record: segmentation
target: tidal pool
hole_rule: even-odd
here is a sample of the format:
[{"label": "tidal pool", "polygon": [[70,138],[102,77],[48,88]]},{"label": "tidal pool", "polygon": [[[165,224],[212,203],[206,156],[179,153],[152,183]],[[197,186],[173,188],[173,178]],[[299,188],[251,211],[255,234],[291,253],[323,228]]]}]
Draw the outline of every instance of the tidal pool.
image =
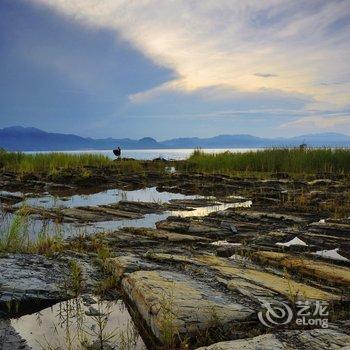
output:
[{"label": "tidal pool", "polygon": [[157,191],[156,187],[151,187],[138,190],[128,191],[117,189],[112,189],[87,195],[76,195],[65,197],[61,197],[49,195],[39,197],[27,198],[26,200],[15,205],[17,207],[24,205],[47,208],[64,208],[84,206],[91,206],[104,205],[116,203],[122,200],[127,201],[132,201],[153,202],[162,203],[167,202],[173,199],[186,199],[205,198],[202,196],[191,196],[178,193],[162,192]]},{"label": "tidal pool", "polygon": [[[237,197],[238,202],[234,203],[218,203],[213,201],[213,205],[202,207],[193,208],[193,210],[183,210],[165,211],[161,213],[145,214],[141,219],[125,219],[84,224],[70,223],[58,223],[49,219],[43,220],[32,216],[27,220],[25,229],[31,238],[39,234],[45,232],[52,235],[59,234],[65,237],[74,236],[82,234],[92,234],[107,231],[112,231],[127,227],[138,227],[155,228],[156,222],[163,220],[170,216],[188,217],[205,216],[213,212],[224,210],[229,208],[246,207],[251,206],[252,201],[242,201],[242,197]],[[125,191],[117,189],[113,189],[88,195],[75,195],[68,197],[55,197],[51,195],[28,198],[24,201],[13,206],[19,208],[24,205],[35,207],[50,208],[67,208],[103,205],[117,203],[122,200],[129,201],[155,202],[160,204],[168,202],[173,199],[185,200],[192,199],[203,199],[208,197],[188,195],[178,193],[162,192],[157,191],[154,187],[131,191]],[[14,214],[2,212],[0,216],[0,229],[4,232],[10,228],[14,218]]]},{"label": "tidal pool", "polygon": [[58,303],[39,312],[23,316],[17,319],[11,319],[11,325],[33,350],[52,349],[59,349],[63,350],[74,349],[76,350],[85,349],[94,344],[99,344],[101,348],[109,349],[110,348],[134,350],[144,350],[146,347],[134,324],[130,315],[123,301],[106,301],[96,300],[93,304],[85,302],[83,297]]}]

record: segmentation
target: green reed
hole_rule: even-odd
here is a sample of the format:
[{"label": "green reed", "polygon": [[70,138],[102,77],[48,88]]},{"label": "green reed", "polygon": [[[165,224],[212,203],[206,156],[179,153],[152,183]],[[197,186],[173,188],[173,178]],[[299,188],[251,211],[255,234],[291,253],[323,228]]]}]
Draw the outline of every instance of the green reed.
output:
[{"label": "green reed", "polygon": [[98,154],[69,154],[60,152],[29,154],[18,152],[8,152],[0,150],[0,170],[11,171],[22,174],[36,174],[41,173],[55,175],[62,171],[71,169],[76,170],[81,170],[82,177],[88,177],[91,172],[89,169],[94,168],[110,168],[114,170],[118,173],[140,172],[144,170],[141,162],[136,160],[129,159],[124,159],[119,161],[115,161],[104,155]]},{"label": "green reed", "polygon": [[333,173],[341,173],[348,174],[350,170],[350,149],[327,149],[329,148],[315,149],[283,148],[277,148],[273,149],[267,149],[242,153],[225,152],[216,154],[206,153],[200,150],[195,150],[186,163],[187,170],[207,172],[232,172],[236,171],[259,172],[278,172],[301,173],[311,174],[320,172]]},{"label": "green reed", "polygon": [[18,152],[4,152],[3,150],[0,154],[0,168],[24,173],[47,172],[54,171],[55,169],[66,168],[79,168],[85,166],[96,166],[94,167],[107,166],[113,164],[113,161],[106,156],[97,154],[69,154],[61,153],[29,154]]},{"label": "green reed", "polygon": [[45,225],[43,227],[35,236],[31,237],[30,232],[30,209],[23,207],[18,210],[9,223],[9,224],[0,228],[0,252],[19,253],[36,253],[46,255],[50,255],[63,249],[63,237],[60,231],[54,230],[54,232],[49,232],[49,226]]}]

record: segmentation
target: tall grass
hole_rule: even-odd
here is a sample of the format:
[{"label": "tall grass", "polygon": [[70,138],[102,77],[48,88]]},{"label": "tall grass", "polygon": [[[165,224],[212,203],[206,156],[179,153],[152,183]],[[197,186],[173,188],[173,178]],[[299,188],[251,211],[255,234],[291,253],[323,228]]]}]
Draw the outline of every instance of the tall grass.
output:
[{"label": "tall grass", "polygon": [[335,173],[350,173],[350,149],[312,149],[284,148],[282,149],[268,149],[243,153],[238,153],[226,152],[215,154],[205,153],[199,150],[194,151],[188,160],[186,165],[189,170],[208,172],[225,172],[227,173],[237,171],[268,172],[310,173],[309,174],[320,172]]},{"label": "tall grass", "polygon": [[23,208],[19,213],[14,216],[11,222],[7,228],[0,230],[0,252],[24,252],[29,250],[30,243],[28,225],[29,227],[28,216]]},{"label": "tall grass", "polygon": [[19,152],[8,152],[0,150],[0,170],[11,171],[18,173],[25,174],[29,173],[34,174],[36,173],[55,174],[62,170],[73,169],[84,169],[81,173],[83,177],[90,175],[88,170],[85,168],[111,168],[118,173],[140,172],[144,170],[140,161],[134,160],[130,160],[114,161],[106,156],[99,154],[76,154],[56,153],[56,152],[41,154],[27,154]]},{"label": "tall grass", "polygon": [[63,247],[63,238],[60,232],[56,232],[52,234],[49,234],[45,225],[42,229],[35,237],[30,237],[30,222],[29,211],[27,208],[23,207],[16,213],[7,227],[0,227],[0,252],[15,253],[35,253],[49,255],[60,251]]},{"label": "tall grass", "polygon": [[0,151],[0,168],[13,171],[25,173],[46,172],[50,172],[62,168],[79,168],[87,166],[93,166],[97,167],[106,166],[111,166],[114,162],[106,156],[95,154],[72,154],[58,153],[36,154],[26,154],[18,152],[8,152]]}]

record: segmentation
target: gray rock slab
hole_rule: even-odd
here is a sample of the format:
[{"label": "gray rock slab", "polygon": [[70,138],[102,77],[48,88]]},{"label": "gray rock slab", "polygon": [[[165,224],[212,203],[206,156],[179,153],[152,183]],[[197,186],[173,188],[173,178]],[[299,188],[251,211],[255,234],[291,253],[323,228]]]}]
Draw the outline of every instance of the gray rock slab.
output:
[{"label": "gray rock slab", "polygon": [[332,350],[343,349],[350,344],[350,336],[339,331],[328,329],[312,329],[314,330],[298,331],[289,331],[273,334],[267,334],[251,338],[216,343],[209,346],[199,348],[196,350],[280,350]]},{"label": "gray rock slab", "polygon": [[243,305],[232,301],[228,295],[188,276],[181,273],[165,271],[139,271],[130,274],[123,278],[122,283],[123,289],[144,320],[148,325],[154,335],[162,342],[170,322],[174,332],[182,336],[194,337],[199,336],[200,332],[209,329],[213,324],[214,319],[217,326],[227,326],[236,322],[242,322],[250,320],[255,311]]},{"label": "gray rock slab", "polygon": [[64,264],[49,259],[43,256],[28,254],[8,254],[0,256],[0,306],[4,313],[10,304],[18,304],[16,307],[21,304],[26,304],[31,302],[42,303],[53,301],[62,300],[66,295],[64,288],[64,278],[67,274],[67,270]]}]

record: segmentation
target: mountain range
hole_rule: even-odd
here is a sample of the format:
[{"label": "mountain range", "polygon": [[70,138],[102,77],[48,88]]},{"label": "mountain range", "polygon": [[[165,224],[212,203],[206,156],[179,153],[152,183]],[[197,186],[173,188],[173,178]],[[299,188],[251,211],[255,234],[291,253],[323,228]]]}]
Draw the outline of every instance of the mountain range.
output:
[{"label": "mountain range", "polygon": [[310,134],[287,138],[263,138],[245,134],[231,135],[221,135],[209,138],[199,138],[195,137],[185,138],[178,138],[162,141],[158,141],[150,137],[146,137],[136,140],[127,138],[119,139],[110,138],[100,139],[86,138],[73,134],[51,133],[31,127],[14,126],[0,129],[0,148],[12,151],[57,151],[80,150],[95,150],[112,149],[118,146],[124,149],[158,149],[195,148],[199,147],[204,148],[254,148],[290,146],[297,146],[301,144],[306,144],[311,147],[350,147],[350,136],[338,133],[328,133]]}]

